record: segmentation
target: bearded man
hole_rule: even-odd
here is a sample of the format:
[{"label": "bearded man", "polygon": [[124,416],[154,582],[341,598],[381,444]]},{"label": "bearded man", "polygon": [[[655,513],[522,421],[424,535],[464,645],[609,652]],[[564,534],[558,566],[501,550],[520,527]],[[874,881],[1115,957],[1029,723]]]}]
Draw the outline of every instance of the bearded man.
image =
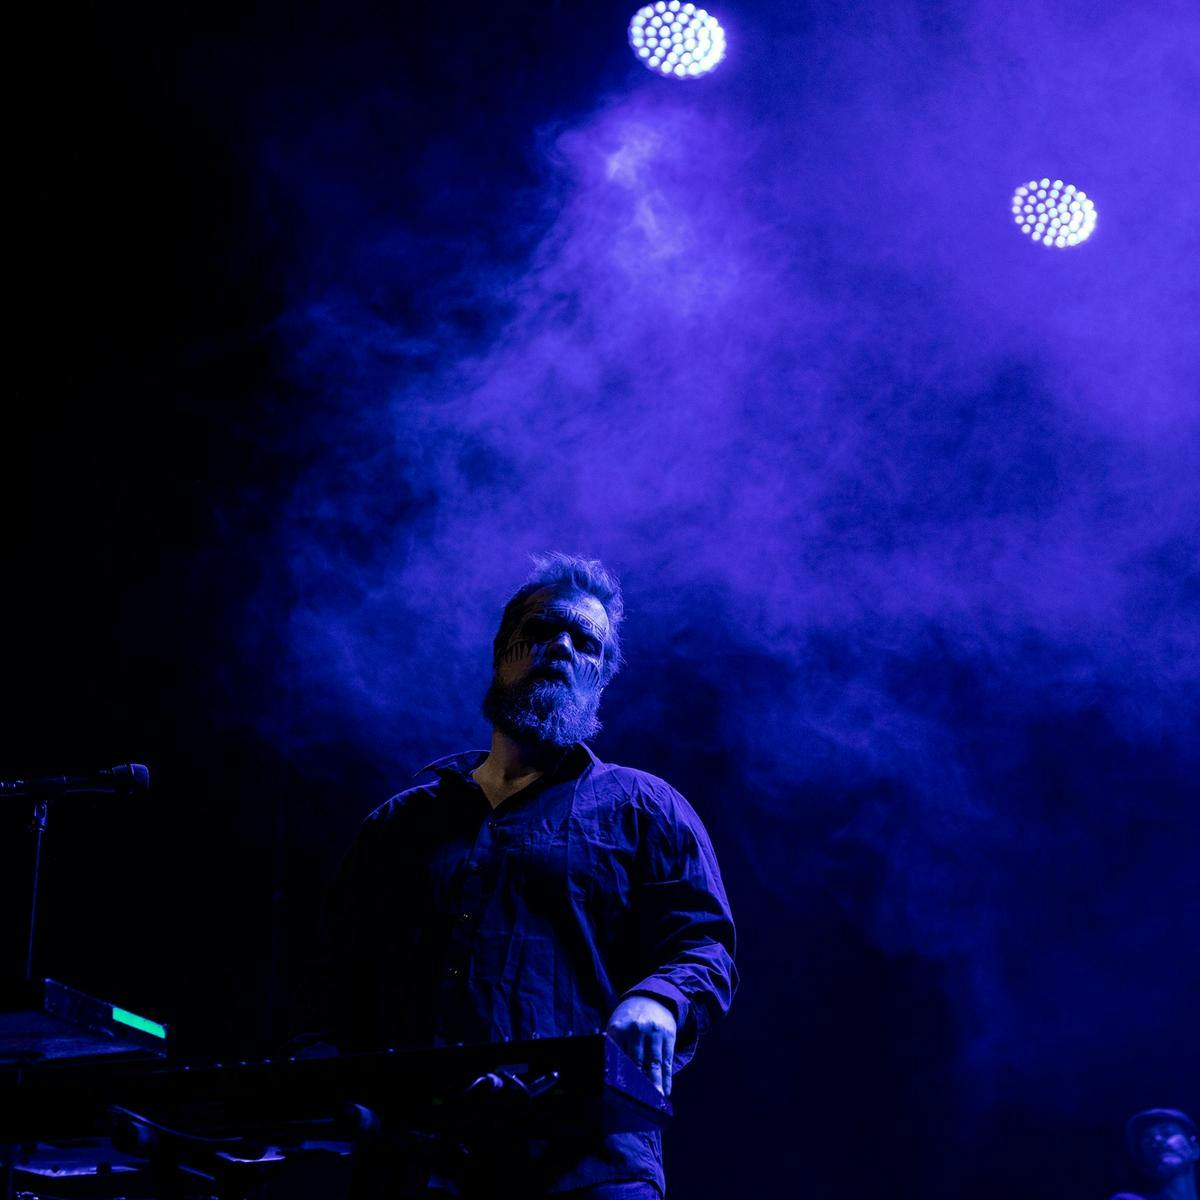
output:
[{"label": "bearded man", "polygon": [[[532,1039],[607,1029],[665,1096],[706,1030],[728,1008],[737,985],[732,918],[709,839],[697,815],[679,793],[651,774],[601,762],[585,743],[598,732],[600,696],[621,665],[619,632],[624,610],[618,583],[598,562],[561,555],[536,558],[534,574],[505,606],[493,647],[493,679],[482,708],[493,728],[490,749],[443,758],[423,770],[428,780],[394,797],[368,817],[335,882],[330,905],[327,1026],[340,1050]],[[554,1196],[596,1200],[655,1200],[665,1192],[659,1133],[597,1131],[546,1139],[480,1141],[425,1162],[416,1154],[389,1169],[378,1161],[364,1169],[358,1189],[364,1195]]]}]

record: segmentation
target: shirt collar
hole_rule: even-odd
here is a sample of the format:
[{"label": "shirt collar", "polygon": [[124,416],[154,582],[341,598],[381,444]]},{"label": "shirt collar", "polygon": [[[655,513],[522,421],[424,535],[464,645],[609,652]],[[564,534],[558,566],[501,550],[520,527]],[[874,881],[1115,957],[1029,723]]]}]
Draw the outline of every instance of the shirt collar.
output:
[{"label": "shirt collar", "polygon": [[[429,763],[416,773],[415,778],[430,773],[440,776],[449,774],[467,778],[487,757],[488,750],[472,750],[449,755]],[[578,775],[588,768],[600,769],[605,766],[586,743],[577,743],[564,758],[561,765],[554,775]]]},{"label": "shirt collar", "polygon": [[438,775],[453,774],[467,776],[480,765],[489,752],[485,750],[470,750],[442,757],[426,765],[414,774],[414,778],[430,773]]}]

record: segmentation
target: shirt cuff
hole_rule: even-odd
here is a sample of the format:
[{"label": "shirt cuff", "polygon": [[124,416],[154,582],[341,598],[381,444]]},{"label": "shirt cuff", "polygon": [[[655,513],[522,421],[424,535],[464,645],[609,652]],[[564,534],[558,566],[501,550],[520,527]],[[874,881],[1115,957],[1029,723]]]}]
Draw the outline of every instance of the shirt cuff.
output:
[{"label": "shirt cuff", "polygon": [[673,1012],[678,1030],[682,1030],[688,1015],[690,1003],[681,991],[673,984],[666,980],[651,977],[640,982],[625,993],[621,999],[635,995],[645,996],[656,1000]]}]

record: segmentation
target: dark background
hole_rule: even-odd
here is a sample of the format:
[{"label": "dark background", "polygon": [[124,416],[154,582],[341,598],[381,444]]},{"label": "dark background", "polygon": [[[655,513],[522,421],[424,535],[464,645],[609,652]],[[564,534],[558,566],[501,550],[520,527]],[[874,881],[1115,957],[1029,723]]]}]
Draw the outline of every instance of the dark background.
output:
[{"label": "dark background", "polygon": [[[1127,69],[1150,90],[1121,101],[1144,174],[1102,168],[1121,145],[1106,109],[1075,113],[1080,78],[1015,98],[996,83],[1090,57],[1107,73],[1122,36],[1068,5],[1030,9],[1034,37],[1007,42],[986,7],[742,5],[740,66],[685,86],[648,78],[627,54],[619,5],[400,6],[351,3],[83,7],[25,18],[14,39],[14,134],[9,149],[14,316],[5,470],[8,719],[0,762],[5,777],[144,760],[155,780],[145,800],[60,802],[47,837],[40,970],[176,1026],[185,1055],[251,1054],[283,1039],[323,885],[359,820],[426,760],[484,738],[476,711],[492,624],[531,550],[556,546],[601,554],[626,577],[630,668],[612,687],[600,755],[661,773],[694,800],[713,835],[740,927],[743,994],[681,1082],[667,1168],[678,1198],[798,1189],[815,1196],[1102,1196],[1120,1184],[1120,1123],[1139,1106],[1198,1107],[1197,658],[1194,288],[1187,285],[1195,169],[1171,141],[1197,93],[1153,56],[1196,34],[1177,5],[1147,10],[1148,39]],[[1027,168],[1062,150],[1029,130],[1053,125],[1099,142],[1072,160],[1109,184],[1112,245],[1163,196],[1158,237],[1061,266],[1036,281],[1002,201]],[[1014,123],[986,144],[998,153],[1000,241],[955,250],[924,231],[977,198],[975,176],[922,215],[910,174],[959,108]],[[647,261],[693,219],[710,265],[665,262],[685,291],[659,296],[599,279],[595,250],[637,229]],[[21,803],[7,802],[2,820],[6,967],[18,972],[30,844]],[[661,175],[635,178],[620,229],[586,152],[593,136],[618,183],[649,129],[669,133]],[[795,205],[831,181],[787,183],[780,150],[800,128],[802,150],[858,183],[814,214]],[[672,365],[649,408],[620,355],[647,364],[638,304]],[[892,192],[861,131],[908,129]],[[1012,289],[1044,300],[1050,327],[979,299]],[[943,545],[970,518],[969,549],[902,565],[897,548]],[[697,302],[735,331],[716,351]],[[899,232],[885,236],[862,216],[894,206]],[[898,119],[881,71],[895,70],[906,109]],[[1167,309],[1154,309],[1129,281],[1144,273]]]}]

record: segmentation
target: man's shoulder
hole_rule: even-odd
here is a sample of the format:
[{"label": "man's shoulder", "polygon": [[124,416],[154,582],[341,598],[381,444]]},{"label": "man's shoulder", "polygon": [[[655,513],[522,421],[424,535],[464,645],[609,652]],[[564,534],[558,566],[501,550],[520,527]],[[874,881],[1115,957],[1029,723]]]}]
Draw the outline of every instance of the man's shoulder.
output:
[{"label": "man's shoulder", "polygon": [[680,812],[692,814],[691,806],[676,788],[660,777],[644,770],[613,763],[597,763],[597,770],[594,776],[596,790],[604,793],[617,803],[625,803],[655,812],[669,813]]},{"label": "man's shoulder", "polygon": [[671,793],[675,790],[666,781],[650,772],[616,763],[604,762],[594,758],[596,782],[608,787],[634,795],[657,793]]},{"label": "man's shoulder", "polygon": [[437,780],[413,786],[391,796],[367,815],[362,824],[363,831],[381,831],[419,812],[436,797],[438,786]]},{"label": "man's shoulder", "polygon": [[425,765],[413,775],[410,785],[389,798],[365,817],[364,826],[382,828],[411,815],[421,813],[437,800],[448,779],[469,773],[481,751],[468,751],[445,756]]}]

